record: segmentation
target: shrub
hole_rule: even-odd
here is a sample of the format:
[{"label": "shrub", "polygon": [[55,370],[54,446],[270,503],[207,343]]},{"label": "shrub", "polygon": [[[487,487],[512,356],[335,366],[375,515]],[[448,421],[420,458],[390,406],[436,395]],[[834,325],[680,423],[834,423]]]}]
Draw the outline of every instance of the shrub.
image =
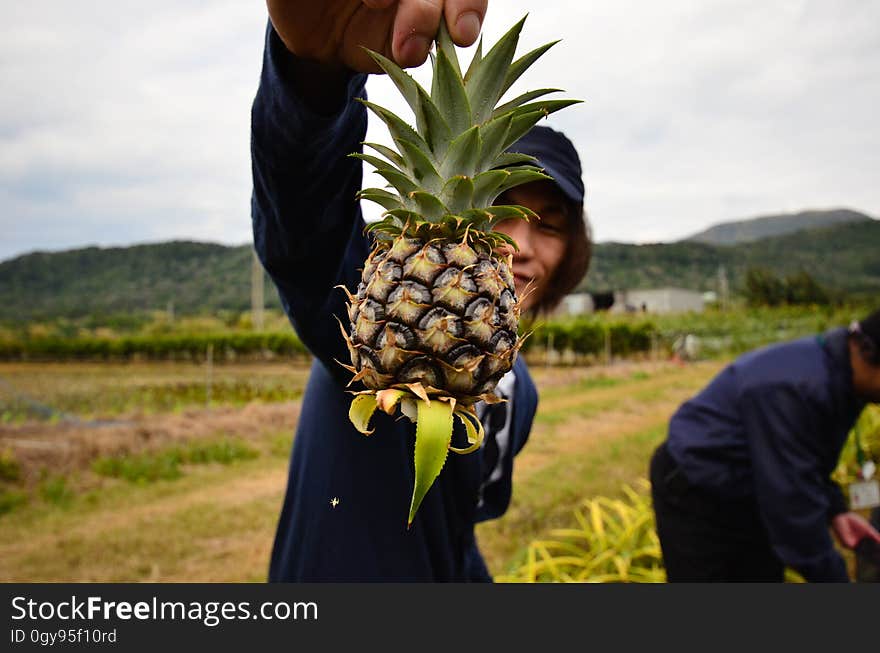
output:
[{"label": "shrub", "polygon": [[180,450],[181,461],[188,464],[205,464],[214,462],[222,464],[230,464],[236,461],[252,459],[258,456],[258,452],[240,440],[224,439],[219,441],[205,443],[195,442]]},{"label": "shrub", "polygon": [[28,497],[24,492],[9,490],[4,490],[0,489],[0,516],[1,516],[13,510],[27,502]]},{"label": "shrub", "polygon": [[63,476],[53,476],[44,480],[40,487],[40,494],[44,500],[58,506],[66,506],[72,501],[74,494],[72,490],[67,483],[67,479]]},{"label": "shrub", "polygon": [[524,343],[523,348],[526,352],[533,348],[546,346],[552,341],[553,348],[557,350],[569,349],[579,354],[601,354],[605,351],[606,338],[610,338],[611,349],[614,355],[623,355],[651,350],[653,336],[656,330],[652,323],[623,321],[618,322],[604,321],[593,318],[575,318],[574,320],[542,323],[534,328],[532,334]]},{"label": "shrub", "polygon": [[157,455],[147,454],[132,456],[102,457],[94,461],[92,465],[93,471],[99,475],[122,479],[135,483],[146,483],[161,480],[171,480],[180,477],[179,460],[172,452]]},{"label": "shrub", "polygon": [[105,457],[93,461],[92,468],[95,473],[104,476],[123,479],[135,483],[146,483],[161,480],[172,480],[181,477],[180,466],[186,464],[206,464],[211,463],[230,464],[236,461],[251,459],[258,456],[258,452],[240,440],[232,439],[223,439],[218,441],[206,442],[193,442],[154,453]]}]

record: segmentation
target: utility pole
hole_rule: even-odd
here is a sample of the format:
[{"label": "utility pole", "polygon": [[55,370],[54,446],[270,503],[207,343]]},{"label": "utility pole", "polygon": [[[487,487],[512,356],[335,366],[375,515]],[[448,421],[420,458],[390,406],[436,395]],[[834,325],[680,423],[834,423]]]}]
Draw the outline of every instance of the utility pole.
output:
[{"label": "utility pole", "polygon": [[253,330],[262,331],[264,326],[264,271],[261,263],[255,251],[253,251],[251,271],[251,299],[252,321]]},{"label": "utility pole", "polygon": [[205,402],[206,408],[210,408],[212,397],[213,369],[213,343],[208,343],[206,351],[206,383]]},{"label": "utility pole", "polygon": [[718,272],[718,294],[719,304],[722,310],[727,310],[729,297],[729,284],[726,269],[723,265],[719,265]]}]

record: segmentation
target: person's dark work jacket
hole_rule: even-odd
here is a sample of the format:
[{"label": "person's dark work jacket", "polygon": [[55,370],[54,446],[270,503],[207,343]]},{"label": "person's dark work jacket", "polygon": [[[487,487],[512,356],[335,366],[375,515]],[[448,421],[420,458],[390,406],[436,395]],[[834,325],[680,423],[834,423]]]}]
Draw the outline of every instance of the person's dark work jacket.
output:
[{"label": "person's dark work jacket", "polygon": [[689,483],[726,500],[754,499],[774,552],[783,563],[801,572],[808,581],[847,581],[844,562],[834,548],[828,525],[832,517],[847,510],[840,488],[830,478],[847,436],[865,405],[854,396],[846,329],[837,329],[818,337],[811,337],[765,348],[742,356],[720,373],[699,395],[682,405],[670,422],[667,450]]},{"label": "person's dark work jacket", "polygon": [[[256,251],[278,289],[283,306],[301,339],[316,357],[302,403],[290,465],[288,484],[270,563],[269,581],[450,581],[491,580],[474,540],[474,522],[502,515],[510,501],[512,457],[526,443],[538,397],[523,360],[517,360],[511,440],[501,479],[485,490],[479,513],[476,508],[481,478],[481,452],[464,455],[450,454],[441,474],[425,498],[409,531],[405,527],[413,485],[414,426],[406,419],[396,420],[378,411],[373,419],[374,433],[367,438],[350,426],[348,411],[352,396],[344,388],[351,375],[336,362],[350,359],[335,316],[347,323],[344,292],[335,285],[356,288],[370,245],[355,195],[361,184],[361,162],[345,155],[358,150],[366,132],[366,113],[363,105],[350,99],[333,116],[315,116],[302,104],[285,71],[287,51],[269,26],[261,82],[252,110],[253,226]],[[351,75],[347,98],[364,95],[365,75]]]}]

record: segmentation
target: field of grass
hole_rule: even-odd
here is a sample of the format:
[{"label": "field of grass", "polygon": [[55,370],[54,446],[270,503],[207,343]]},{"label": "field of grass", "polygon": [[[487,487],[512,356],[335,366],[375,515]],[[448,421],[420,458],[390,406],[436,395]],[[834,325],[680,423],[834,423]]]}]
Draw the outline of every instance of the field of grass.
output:
[{"label": "field of grass", "polygon": [[[254,402],[235,396],[219,398],[206,410],[203,399],[179,402],[171,412],[149,401],[134,407],[118,399],[134,388],[150,385],[159,388],[199,382],[204,367],[180,364],[70,365],[0,365],[0,376],[56,405],[77,406],[69,397],[93,395],[89,409],[78,412],[81,417],[109,419],[109,423],[97,424],[32,419],[0,425],[0,498],[0,557],[0,581],[264,581],[287,474],[287,459],[307,369],[278,364],[214,366],[215,379],[247,381],[261,387],[285,386],[289,395]],[[664,362],[640,362],[588,368],[534,368],[542,400],[529,444],[516,461],[514,497],[505,517],[478,526],[479,543],[493,574],[506,573],[520,561],[529,542],[553,527],[566,524],[581,499],[595,495],[620,496],[621,486],[645,476],[651,450],[664,437],[666,421],[678,404],[702,386],[722,366],[720,362],[704,362],[682,367]]]}]

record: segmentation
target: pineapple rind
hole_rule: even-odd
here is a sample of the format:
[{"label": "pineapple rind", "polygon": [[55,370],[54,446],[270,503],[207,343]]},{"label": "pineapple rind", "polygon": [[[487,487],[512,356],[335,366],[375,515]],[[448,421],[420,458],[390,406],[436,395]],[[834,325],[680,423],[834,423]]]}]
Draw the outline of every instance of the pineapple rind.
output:
[{"label": "pineapple rind", "polygon": [[489,243],[478,238],[475,247],[466,236],[458,241],[401,234],[388,243],[380,243],[367,259],[356,295],[349,294],[348,314],[352,327],[345,334],[356,379],[373,391],[414,383],[457,398],[464,405],[471,405],[492,391],[500,376],[511,368],[521,344],[516,332],[520,311],[508,257],[500,256]]}]

